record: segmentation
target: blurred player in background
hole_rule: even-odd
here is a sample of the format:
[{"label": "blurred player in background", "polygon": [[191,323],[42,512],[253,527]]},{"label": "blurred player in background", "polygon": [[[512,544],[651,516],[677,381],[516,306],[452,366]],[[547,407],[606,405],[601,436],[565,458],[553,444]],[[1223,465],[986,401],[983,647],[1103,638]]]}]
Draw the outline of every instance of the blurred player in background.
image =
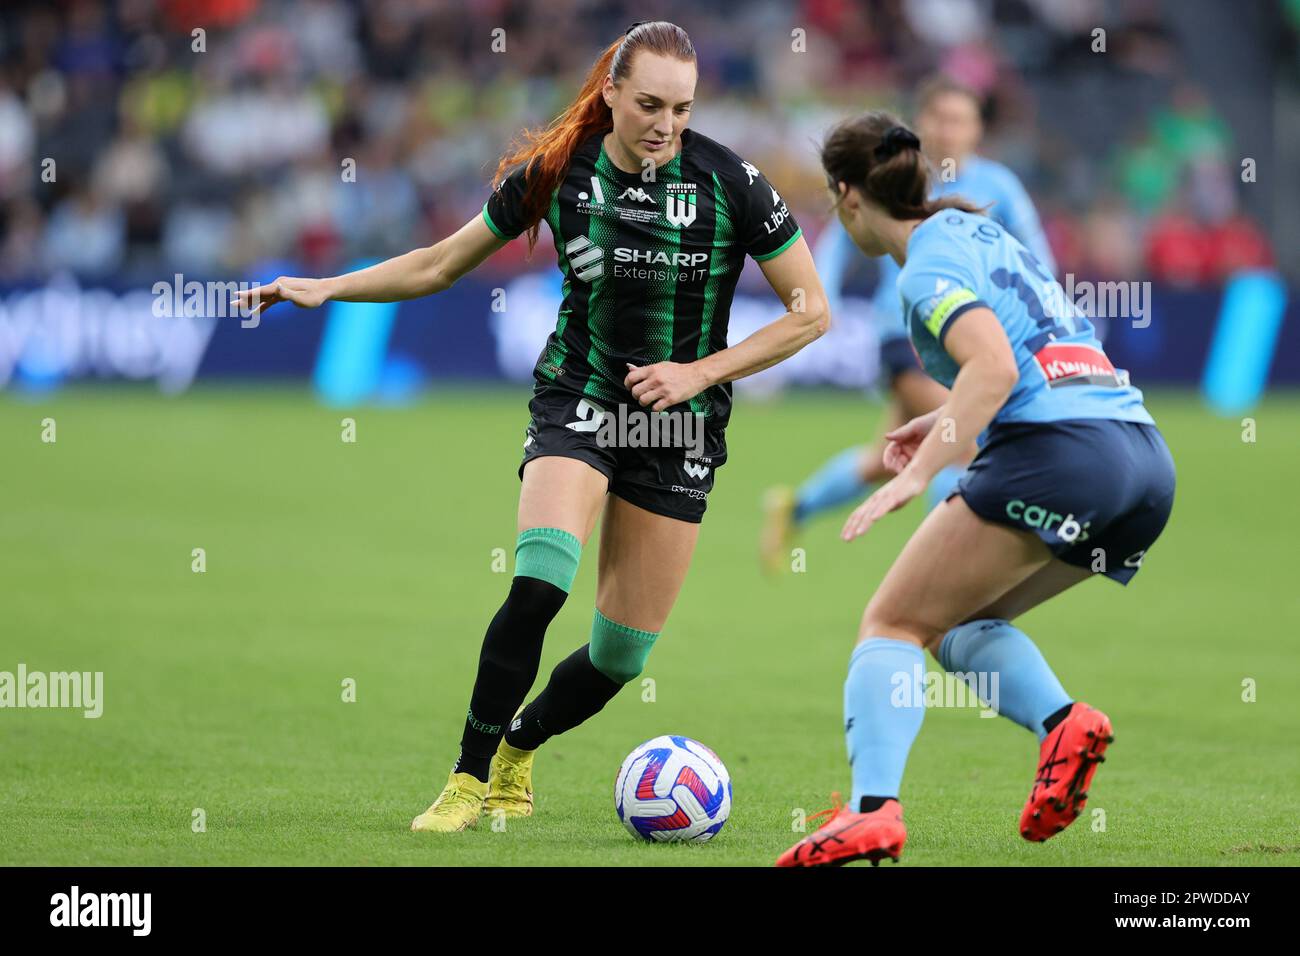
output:
[{"label": "blurred player in background", "polygon": [[[810,251],[786,204],[760,171],[724,146],[687,128],[698,76],[694,48],[681,27],[661,21],[637,24],[603,52],[571,107],[545,130],[531,133],[497,168],[497,186],[481,213],[442,243],[333,279],[281,278],[244,298],[316,307],[326,301],[394,301],[442,291],[522,233],[535,243],[543,219],[553,234],[565,292],[557,326],[538,358],[522,463],[515,573],[508,596],[486,631],[456,764],[436,801],[411,824],[416,831],[455,832],[475,825],[482,812],[525,817],[533,812],[532,766],[538,746],[590,718],[641,672],[683,585],[716,471],[726,460],[725,428],[731,409],[731,382],[774,365],[821,336],[830,317]],[[599,518],[602,522],[596,604],[590,640],[557,665],[541,694],[520,708],[538,673],[545,632],[568,596],[585,545]],[[746,255],[755,259],[788,312],[731,348],[727,346],[728,313]],[[697,448],[678,443],[606,442],[605,422],[628,408],[688,417],[702,431]]]},{"label": "blurred player in background", "polygon": [[[917,128],[927,159],[932,165],[931,198],[958,194],[973,202],[1024,244],[1050,274],[1056,272],[1055,262],[1031,198],[1014,173],[1006,166],[974,154],[983,134],[980,97],[973,89],[940,74],[923,83],[917,95]],[[873,444],[848,448],[830,459],[795,491],[785,486],[770,489],[765,497],[765,521],[760,543],[762,564],[770,572],[777,572],[787,560],[793,534],[814,515],[862,498],[874,484],[893,476],[883,463],[884,439]],[[888,385],[889,397],[882,434],[938,407],[946,398],[946,390],[922,370],[910,345],[900,311],[897,284],[899,268],[889,256],[878,257],[879,277],[871,308],[878,332],[881,373]],[[814,249],[814,257],[834,315],[838,314],[844,278],[852,258],[860,254],[844,230],[832,222],[822,233]],[[937,475],[929,492],[932,505],[945,499],[974,449],[969,446],[967,457]]]},{"label": "blurred player in background", "polygon": [[[906,838],[899,795],[906,758],[924,720],[926,648],[946,670],[978,685],[978,675],[998,675],[990,705],[1040,738],[1039,769],[1019,823],[1023,838],[1041,842],[1067,827],[1082,811],[1093,773],[1113,735],[1107,715],[1069,696],[1031,639],[1010,621],[1096,573],[1127,584],[1164,527],[1172,507],[1175,478],[1171,454],[1126,372],[1113,368],[1092,330],[1036,255],[1001,226],[956,196],[928,200],[928,171],[916,136],[888,113],[869,113],[836,126],[823,146],[822,159],[840,221],[865,254],[889,254],[901,268],[898,283],[906,329],[926,371],[949,390],[941,407],[891,431],[883,461],[896,475],[850,515],[841,536],[850,542],[883,516],[924,492],[936,474],[960,461],[966,444],[977,437],[980,451],[949,498],[932,510],[911,537],[866,606],[845,685],[845,730],[853,784],[851,801],[777,860],[780,866],[817,866],[863,859],[898,859]],[[955,442],[933,426],[941,418],[953,423]]]}]

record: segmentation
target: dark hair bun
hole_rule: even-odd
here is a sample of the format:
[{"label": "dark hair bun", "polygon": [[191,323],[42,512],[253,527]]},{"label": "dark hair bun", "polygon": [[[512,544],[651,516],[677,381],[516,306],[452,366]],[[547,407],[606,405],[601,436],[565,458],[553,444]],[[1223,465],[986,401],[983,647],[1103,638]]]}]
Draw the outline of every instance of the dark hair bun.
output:
[{"label": "dark hair bun", "polygon": [[904,148],[920,149],[920,141],[914,133],[905,127],[901,126],[895,126],[887,130],[883,137],[881,143],[874,149],[874,158],[879,162],[883,162],[896,155]]}]

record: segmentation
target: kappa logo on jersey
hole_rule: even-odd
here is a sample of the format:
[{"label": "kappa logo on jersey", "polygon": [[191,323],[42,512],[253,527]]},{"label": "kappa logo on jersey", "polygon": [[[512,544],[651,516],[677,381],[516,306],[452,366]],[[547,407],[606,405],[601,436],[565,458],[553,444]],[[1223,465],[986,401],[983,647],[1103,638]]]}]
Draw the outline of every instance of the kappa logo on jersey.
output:
[{"label": "kappa logo on jersey", "polygon": [[696,183],[672,183],[665,186],[667,194],[666,198],[665,217],[670,224],[679,228],[689,227],[696,219]]},{"label": "kappa logo on jersey", "polygon": [[618,198],[619,201],[626,199],[638,202],[649,202],[654,205],[655,201],[644,189],[638,187],[628,187],[624,191]]},{"label": "kappa logo on jersey", "polygon": [[587,283],[604,275],[604,251],[602,247],[595,245],[585,236],[577,236],[565,244],[565,252],[577,278]]},{"label": "kappa logo on jersey", "polygon": [[743,160],[741,164],[748,177],[748,185],[752,185],[754,181],[760,174],[758,169],[750,163]]},{"label": "kappa logo on jersey", "polygon": [[659,222],[659,214],[657,210],[635,205],[619,205],[626,200],[635,203],[643,203],[648,201],[652,206],[657,203],[642,187],[627,187],[613,202],[607,203],[600,177],[590,176],[591,192],[584,190],[577,192],[576,211],[584,215],[594,215],[616,218],[623,221],[646,224]]},{"label": "kappa logo on jersey", "polygon": [[589,403],[586,399],[581,399],[576,408],[576,413],[579,417],[577,421],[565,424],[567,428],[576,432],[585,433],[595,432],[599,430],[608,412]]}]

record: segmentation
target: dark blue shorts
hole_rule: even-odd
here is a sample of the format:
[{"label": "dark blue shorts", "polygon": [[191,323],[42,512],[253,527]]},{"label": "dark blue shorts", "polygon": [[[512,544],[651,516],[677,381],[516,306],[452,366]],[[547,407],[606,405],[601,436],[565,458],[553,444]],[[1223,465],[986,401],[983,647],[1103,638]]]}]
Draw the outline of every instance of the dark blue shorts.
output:
[{"label": "dark blue shorts", "polygon": [[1078,419],[1048,423],[1008,423],[991,426],[988,440],[960,480],[956,491],[977,516],[989,521],[1036,533],[1056,557],[1070,564],[1092,570],[1127,585],[1169,519],[1174,496],[1175,472],[1172,456],[1157,427],[1145,424],[1101,419]]},{"label": "dark blue shorts", "polygon": [[901,375],[910,371],[924,372],[908,337],[904,336],[892,336],[879,341],[879,361],[880,371],[890,385]]}]

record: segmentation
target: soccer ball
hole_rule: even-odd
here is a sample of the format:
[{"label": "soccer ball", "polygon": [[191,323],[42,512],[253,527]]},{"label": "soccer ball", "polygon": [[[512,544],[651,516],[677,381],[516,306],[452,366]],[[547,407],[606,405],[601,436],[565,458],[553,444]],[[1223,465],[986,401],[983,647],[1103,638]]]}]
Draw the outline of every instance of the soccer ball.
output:
[{"label": "soccer ball", "polygon": [[647,741],[631,752],[623,762],[615,781],[615,805],[619,818],[634,837],[651,842],[707,842],[722,829],[729,815],[732,802],[732,787],[728,771],[715,753],[695,740],[677,735],[663,735]]}]

